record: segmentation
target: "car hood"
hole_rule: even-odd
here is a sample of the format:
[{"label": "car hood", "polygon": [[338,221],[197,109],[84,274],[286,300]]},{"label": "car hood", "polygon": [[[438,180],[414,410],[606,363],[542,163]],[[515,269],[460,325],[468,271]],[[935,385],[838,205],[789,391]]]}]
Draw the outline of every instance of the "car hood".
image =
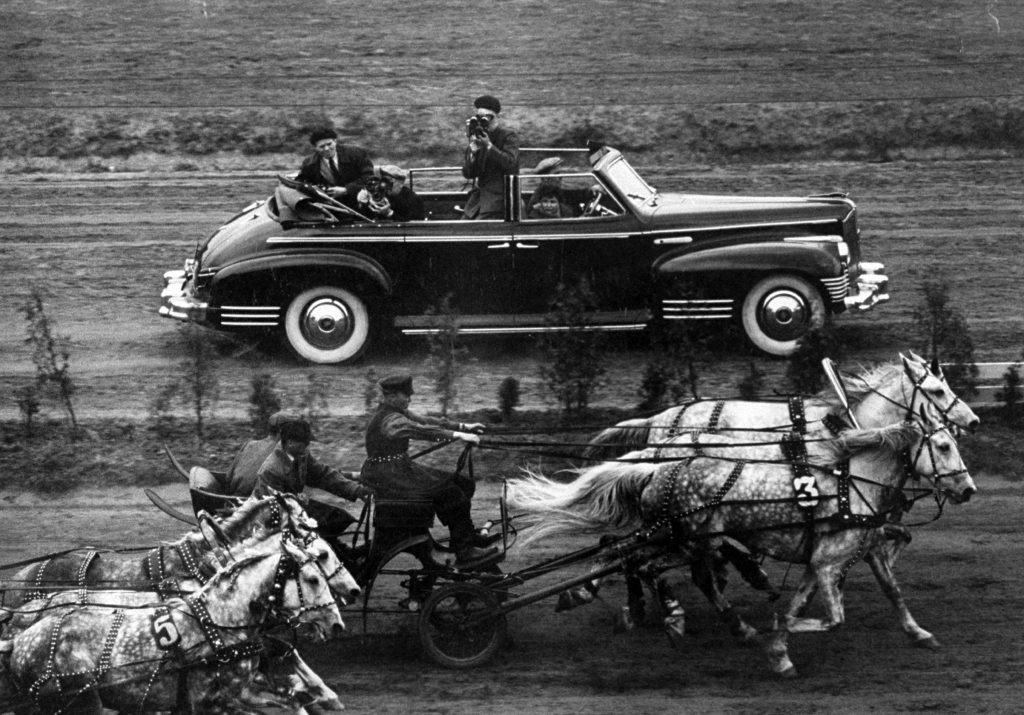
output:
[{"label": "car hood", "polygon": [[269,215],[265,202],[258,202],[247,207],[220,227],[204,241],[199,244],[197,253],[204,269],[220,268],[240,258],[247,257],[260,251],[267,237],[280,229],[280,225]]},{"label": "car hood", "polygon": [[648,217],[654,225],[690,228],[740,227],[826,221],[843,221],[855,208],[853,202],[839,195],[800,197],[740,197],[734,196],[673,193],[659,193],[644,206]]}]

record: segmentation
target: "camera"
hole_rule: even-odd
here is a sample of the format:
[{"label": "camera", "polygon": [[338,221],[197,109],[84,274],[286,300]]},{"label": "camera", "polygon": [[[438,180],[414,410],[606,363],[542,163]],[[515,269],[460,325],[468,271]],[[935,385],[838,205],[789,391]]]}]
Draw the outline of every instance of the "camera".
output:
[{"label": "camera", "polygon": [[490,121],[489,117],[477,116],[473,116],[466,120],[466,127],[467,137],[472,138],[481,138],[486,136]]},{"label": "camera", "polygon": [[392,187],[392,181],[388,178],[381,178],[373,177],[366,181],[365,188],[375,202],[380,202],[386,198]]}]

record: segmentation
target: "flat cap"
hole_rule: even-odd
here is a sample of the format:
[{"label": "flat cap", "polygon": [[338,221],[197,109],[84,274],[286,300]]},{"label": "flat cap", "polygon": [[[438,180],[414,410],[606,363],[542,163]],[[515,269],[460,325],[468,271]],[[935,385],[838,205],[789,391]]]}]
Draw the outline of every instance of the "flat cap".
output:
[{"label": "flat cap", "polygon": [[384,378],[379,381],[380,388],[386,394],[400,392],[409,395],[413,395],[413,388],[412,383],[413,379],[411,375],[392,375]]},{"label": "flat cap", "polygon": [[287,422],[302,420],[301,415],[295,412],[287,411],[279,411],[272,414],[268,419],[268,427],[272,430],[279,431],[282,425]]},{"label": "flat cap", "polygon": [[314,439],[311,427],[309,423],[302,419],[292,421],[288,421],[281,425],[280,432],[280,437],[282,441],[288,440],[304,442],[310,442]]},{"label": "flat cap", "polygon": [[380,178],[389,178],[400,183],[405,181],[408,177],[408,172],[396,165],[385,165],[383,166],[378,166],[374,168],[374,174]]},{"label": "flat cap", "polygon": [[480,109],[486,109],[492,111],[496,114],[501,113],[501,103],[497,98],[491,95],[483,95],[476,98],[474,102],[474,107]]}]

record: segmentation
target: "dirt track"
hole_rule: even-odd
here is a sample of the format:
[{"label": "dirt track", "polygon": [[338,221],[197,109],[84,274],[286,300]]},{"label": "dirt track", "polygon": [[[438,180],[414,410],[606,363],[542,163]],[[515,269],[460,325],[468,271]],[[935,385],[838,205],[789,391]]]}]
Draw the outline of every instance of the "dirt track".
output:
[{"label": "dirt track", "polygon": [[[768,674],[758,650],[733,644],[700,596],[678,575],[688,613],[686,646],[674,652],[652,618],[633,632],[613,635],[610,614],[624,599],[620,582],[606,590],[607,604],[556,616],[550,599],[516,613],[509,621],[514,642],[489,666],[470,672],[441,671],[419,659],[415,642],[397,627],[390,638],[359,638],[357,617],[349,613],[350,637],[326,648],[306,649],[310,662],[339,691],[351,712],[400,713],[651,713],[682,709],[705,713],[1017,712],[1024,692],[1019,676],[1023,662],[1019,600],[1024,540],[1018,529],[1022,493],[1020,483],[975,473],[980,492],[974,501],[919,529],[897,571],[913,612],[946,646],[939,652],[916,651],[906,644],[888,605],[864,565],[853,570],[847,586],[847,625],[836,634],[793,636],[790,650],[802,677],[779,683]],[[86,417],[144,416],[148,397],[183,359],[175,325],[156,316],[161,271],[179,266],[200,238],[243,205],[270,192],[270,174],[145,176],[101,175],[4,177],[0,253],[10,282],[0,298],[5,324],[0,343],[6,361],[0,384],[4,395],[32,377],[19,310],[31,284],[46,285],[48,310],[71,340],[71,365],[81,390],[77,401]],[[795,164],[748,167],[639,167],[656,185],[697,191],[781,194],[849,190],[861,206],[865,256],[886,263],[894,301],[866,315],[841,317],[839,324],[856,360],[892,359],[907,343],[919,280],[942,272],[951,282],[953,298],[969,320],[980,360],[1018,358],[1024,318],[1019,309],[1021,161],[974,161],[877,164]],[[177,536],[181,526],[160,514],[138,494],[102,489],[57,502],[22,494],[4,494],[0,546],[3,563],[72,545],[121,546]],[[224,355],[222,415],[242,410],[251,374],[271,371],[286,390],[299,387],[312,371],[328,377],[332,387],[332,411],[359,411],[366,370],[417,369],[424,353],[418,345],[374,353],[360,366],[310,369],[279,355],[220,340]],[[477,343],[462,393],[464,402],[493,406],[496,385],[506,374],[522,378],[526,407],[543,405],[529,344]],[[625,340],[612,356],[610,387],[599,398],[606,404],[633,404],[644,349]],[[730,593],[758,625],[767,625],[774,607],[740,583]],[[721,369],[744,365],[750,356],[738,345],[734,353],[721,356]],[[705,376],[708,394],[735,391],[710,371]],[[797,574],[773,564],[772,577],[791,588]],[[476,503],[483,514],[494,510],[492,486]],[[540,557],[513,554],[504,567],[511,570]],[[15,405],[3,402],[0,417],[17,417]],[[164,495],[180,501],[183,489],[163,486]],[[763,367],[778,375],[783,364],[765,360]],[[559,551],[582,545],[564,542]]]},{"label": "dirt track", "polygon": [[[846,587],[846,625],[835,633],[791,636],[790,651],[801,677],[780,682],[767,672],[764,657],[756,647],[736,645],[682,572],[674,578],[688,613],[685,647],[673,651],[653,616],[632,632],[613,634],[612,612],[624,603],[622,583],[615,581],[603,591],[607,603],[555,615],[551,598],[513,613],[508,623],[512,641],[490,665],[471,671],[444,671],[418,657],[413,618],[392,625],[390,637],[361,636],[358,613],[345,612],[349,633],[341,642],[301,649],[311,664],[339,692],[350,713],[440,713],[474,715],[480,712],[586,714],[688,712],[711,713],[864,713],[868,712],[1017,713],[1024,689],[1019,677],[1024,661],[1019,595],[1024,585],[1024,539],[1018,529],[1022,500],[1021,484],[975,474],[980,492],[970,504],[948,508],[940,521],[920,528],[896,570],[913,613],[943,644],[941,651],[914,650],[897,627],[895,616],[864,564],[852,569]],[[114,548],[178,536],[182,526],[156,511],[139,495],[90,490],[59,506],[22,494],[3,494],[5,516],[0,531],[2,562],[39,553],[41,543],[53,550],[83,543]],[[733,577],[729,595],[754,624],[767,626],[774,606]],[[514,552],[503,568],[510,571],[557,552],[546,548],[523,555]],[[790,592],[798,573],[770,563],[771,577]],[[482,517],[496,504],[493,485],[476,498]],[[181,507],[181,489],[165,487],[158,490]],[[578,539],[557,544],[558,553],[587,545]],[[931,516],[926,505],[911,513],[912,520],[924,520]]]}]

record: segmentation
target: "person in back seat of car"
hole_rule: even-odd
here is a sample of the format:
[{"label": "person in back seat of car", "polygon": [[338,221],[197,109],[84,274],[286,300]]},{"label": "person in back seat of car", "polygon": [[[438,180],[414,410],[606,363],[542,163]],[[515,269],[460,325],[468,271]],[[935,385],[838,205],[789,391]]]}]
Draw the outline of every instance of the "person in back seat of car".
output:
[{"label": "person in back seat of car", "polygon": [[476,532],[470,512],[475,483],[468,479],[457,480],[452,472],[432,468],[413,462],[408,455],[410,439],[437,441],[455,439],[470,443],[480,443],[478,434],[485,426],[479,423],[465,424],[411,413],[408,408],[413,392],[411,375],[385,377],[379,383],[382,393],[380,405],[369,421],[366,431],[365,445],[368,456],[363,465],[361,473],[362,480],[381,498],[430,500],[439,520],[449,528],[452,548],[456,555],[456,566],[469,567],[482,563],[495,554],[497,550],[481,548],[492,542]]},{"label": "person in back seat of car", "polygon": [[[302,419],[285,422],[280,429],[280,439],[258,470],[254,495],[262,496],[274,490],[302,496],[307,485],[317,487],[348,500],[368,500],[374,491],[360,482],[345,476],[336,469],[320,462],[307,451],[313,435],[309,423]],[[355,522],[355,518],[342,508],[316,501],[310,501],[305,505],[307,511],[318,523],[318,532],[329,540],[340,536],[348,526]]]},{"label": "person in back seat of car", "polygon": [[352,206],[356,204],[356,196],[365,182],[373,177],[373,164],[367,152],[360,148],[338,143],[336,132],[328,127],[313,131],[308,139],[315,148],[315,152],[303,160],[296,180],[321,187],[327,194]]},{"label": "person in back seat of car", "polygon": [[473,102],[477,113],[467,121],[468,146],[465,151],[462,173],[465,178],[473,182],[463,213],[463,219],[503,219],[505,206],[505,176],[519,173],[519,147],[516,133],[500,124],[501,102],[491,95],[482,95]]},{"label": "person in back seat of car", "polygon": [[367,186],[360,190],[357,196],[359,210],[378,219],[388,219],[396,221],[425,220],[425,210],[423,200],[409,187],[405,183],[409,173],[395,165],[386,165],[373,168],[373,178],[367,182]]}]

